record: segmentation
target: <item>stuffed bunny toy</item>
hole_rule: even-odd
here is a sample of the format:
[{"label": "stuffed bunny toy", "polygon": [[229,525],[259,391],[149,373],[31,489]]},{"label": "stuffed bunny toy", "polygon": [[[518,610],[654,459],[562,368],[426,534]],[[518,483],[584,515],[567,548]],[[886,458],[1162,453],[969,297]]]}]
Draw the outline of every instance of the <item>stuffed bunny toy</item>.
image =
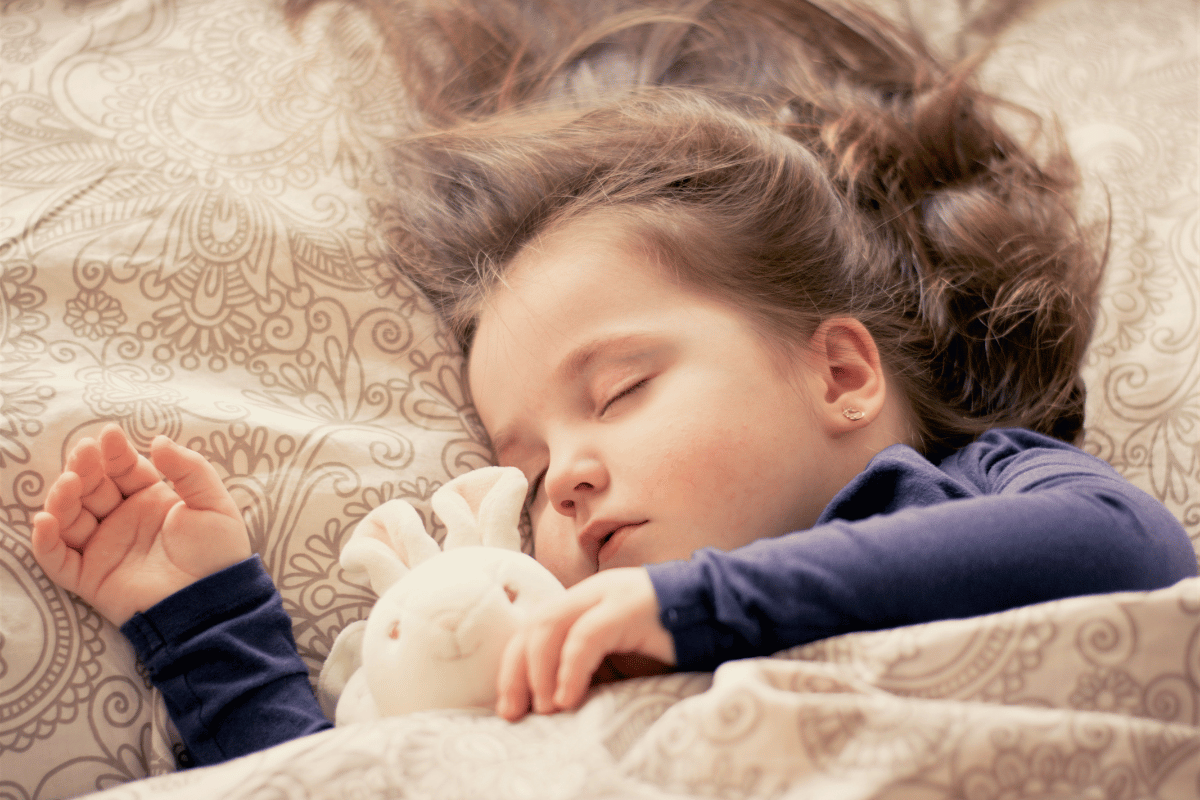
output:
[{"label": "stuffed bunny toy", "polygon": [[351,577],[365,577],[379,598],[366,619],[352,624],[338,635],[319,677],[318,692],[326,713],[339,725],[421,710],[449,708],[490,708],[495,704],[497,672],[505,645],[532,608],[565,592],[557,578],[520,549],[519,520],[528,485],[522,473],[515,468],[485,467],[457,477],[433,493],[432,508],[447,528],[443,551],[427,533],[418,512],[406,501],[394,500],[375,508],[359,524],[341,553],[340,563]]}]

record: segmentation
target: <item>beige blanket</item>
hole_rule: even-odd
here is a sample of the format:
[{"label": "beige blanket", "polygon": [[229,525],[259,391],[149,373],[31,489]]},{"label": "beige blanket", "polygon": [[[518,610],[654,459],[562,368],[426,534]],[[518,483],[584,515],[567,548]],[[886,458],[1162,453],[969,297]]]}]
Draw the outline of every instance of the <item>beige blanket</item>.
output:
[{"label": "beige blanket", "polygon": [[[829,640],[780,659],[734,664],[711,676],[674,676],[609,687],[578,714],[508,725],[494,719],[446,713],[336,731],[208,771],[173,774],[175,736],[126,641],[83,603],[47,582],[28,552],[30,522],[72,444],[114,420],[140,445],[165,432],[209,457],[244,511],[254,544],[280,588],[303,656],[315,675],[338,631],[363,616],[375,598],[340,572],[336,555],[366,511],[395,496],[409,499],[429,518],[428,498],[446,479],[489,461],[464,389],[460,359],[421,298],[390,266],[375,234],[392,223],[381,147],[406,124],[406,111],[378,32],[351,3],[329,0],[293,32],[274,0],[5,0],[0,6],[0,799],[43,800],[111,789],[115,796],[273,797],[690,795],[935,798],[1086,797],[1196,798],[1200,701],[1200,591],[1194,582],[1154,595],[1083,598],[981,619]],[[1087,374],[1090,392],[1086,446],[1164,502],[1200,540],[1200,190],[1198,8],[1194,0],[1049,0],[1006,37],[984,77],[1005,96],[1058,116],[1088,180],[1087,213],[1112,216],[1111,270]],[[917,13],[952,47],[959,0],[912,0]]]},{"label": "beige blanket", "polygon": [[726,663],[713,674],[641,679],[597,691],[579,712],[509,724],[495,717],[463,713],[424,713],[343,728],[212,768],[160,778],[104,793],[107,798],[251,798],[268,797],[593,798],[874,798],[1193,798],[1200,783],[1200,583],[1200,577],[1159,592],[1075,598],[980,618],[842,637],[771,658]]}]

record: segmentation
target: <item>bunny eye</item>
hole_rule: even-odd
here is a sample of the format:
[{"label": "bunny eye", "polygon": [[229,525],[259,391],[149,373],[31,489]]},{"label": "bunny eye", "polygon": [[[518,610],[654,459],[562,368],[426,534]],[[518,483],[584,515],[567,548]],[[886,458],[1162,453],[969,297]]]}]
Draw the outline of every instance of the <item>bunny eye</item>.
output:
[{"label": "bunny eye", "polygon": [[504,584],[504,591],[510,603],[515,602],[519,594],[517,588],[510,584]]},{"label": "bunny eye", "polygon": [[398,640],[400,636],[400,625],[399,620],[396,620],[391,623],[388,632],[389,639]]}]

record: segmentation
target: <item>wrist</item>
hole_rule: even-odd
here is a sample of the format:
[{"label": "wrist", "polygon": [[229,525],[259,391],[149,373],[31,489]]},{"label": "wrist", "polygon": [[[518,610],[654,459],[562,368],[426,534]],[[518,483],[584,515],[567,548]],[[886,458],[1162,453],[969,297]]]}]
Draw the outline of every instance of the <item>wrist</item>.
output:
[{"label": "wrist", "polygon": [[135,612],[119,627],[141,653],[143,647],[157,648],[191,637],[198,630],[237,615],[246,607],[258,605],[278,594],[259,557],[255,555],[186,585],[145,609]]}]

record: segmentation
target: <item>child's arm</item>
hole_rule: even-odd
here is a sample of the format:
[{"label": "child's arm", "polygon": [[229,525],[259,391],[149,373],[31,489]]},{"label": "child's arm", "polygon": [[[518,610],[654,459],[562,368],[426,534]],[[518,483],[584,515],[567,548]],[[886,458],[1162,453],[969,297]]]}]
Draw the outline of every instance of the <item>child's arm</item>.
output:
[{"label": "child's arm", "polygon": [[121,629],[146,667],[155,686],[162,692],[166,707],[181,736],[193,766],[214,764],[332,727],[320,709],[310,682],[307,668],[297,653],[290,617],[283,610],[281,598],[260,560],[255,556],[202,579],[130,619]]},{"label": "child's arm", "polygon": [[[33,552],[45,572],[57,583],[82,597],[122,630],[147,668],[196,765],[211,764],[330,727],[316,701],[279,595],[258,558],[251,558],[249,539],[237,509],[212,466],[196,453],[159,436],[152,444],[150,461],[137,454],[116,425],[105,427],[98,440],[84,439],[69,454],[66,471],[51,486],[43,512],[34,517]],[[163,483],[159,469],[172,483]]]},{"label": "child's arm", "polygon": [[[498,712],[511,719],[523,715],[531,697],[536,711],[555,711],[577,705],[597,664],[608,652],[638,651],[685,669],[708,670],[727,660],[762,655],[837,634],[982,614],[1073,595],[1160,588],[1197,573],[1196,555],[1182,527],[1162,505],[1123,479],[1106,463],[1059,442],[1024,431],[994,431],[937,468],[907,447],[887,451],[835,498],[818,526],[727,552],[706,548],[688,560],[599,573],[578,584],[506,653]],[[574,625],[589,597],[595,597],[595,620],[577,634]]]},{"label": "child's arm", "polygon": [[969,617],[1069,596],[1162,588],[1197,573],[1196,553],[1180,523],[1160,503],[1128,482],[1103,461],[1056,441],[1025,431],[993,431],[936,467],[908,448],[890,448],[837,496],[815,528],[755,543],[732,552],[700,550],[689,560],[648,566],[665,623],[673,635],[680,668],[709,670],[726,660],[770,653],[837,634],[894,627],[940,619]]}]

